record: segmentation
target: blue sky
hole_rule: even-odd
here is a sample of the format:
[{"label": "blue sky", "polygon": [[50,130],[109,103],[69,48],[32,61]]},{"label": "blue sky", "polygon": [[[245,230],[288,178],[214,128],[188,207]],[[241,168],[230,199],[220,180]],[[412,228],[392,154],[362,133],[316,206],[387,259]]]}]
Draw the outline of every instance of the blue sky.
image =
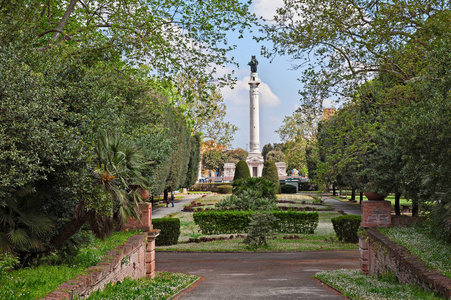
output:
[{"label": "blue sky", "polygon": [[[223,89],[223,95],[227,108],[227,113],[226,120],[239,127],[232,142],[233,148],[241,148],[246,150],[249,143],[249,88],[248,83],[250,72],[250,68],[247,64],[251,59],[251,55],[256,55],[258,62],[258,74],[262,82],[260,86],[260,142],[261,148],[268,143],[276,143],[281,141],[276,131],[281,125],[284,118],[292,114],[300,103],[298,92],[302,87],[301,83],[297,80],[300,76],[301,70],[290,70],[291,64],[288,57],[277,56],[272,63],[261,55],[261,45],[252,39],[252,34],[247,33],[243,39],[237,39],[231,36],[229,42],[238,45],[235,51],[229,53],[229,57],[234,57],[239,64],[239,68],[233,67],[238,81],[234,89]],[[258,15],[270,19],[274,14],[277,7],[283,4],[283,0],[254,0],[250,10]]]}]

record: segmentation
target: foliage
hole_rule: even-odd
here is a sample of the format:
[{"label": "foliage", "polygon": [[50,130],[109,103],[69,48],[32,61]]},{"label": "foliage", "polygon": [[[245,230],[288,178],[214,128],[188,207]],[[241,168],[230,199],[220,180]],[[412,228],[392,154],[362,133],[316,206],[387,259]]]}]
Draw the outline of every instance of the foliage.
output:
[{"label": "foliage", "polygon": [[345,215],[331,219],[334,229],[339,240],[344,242],[353,243],[358,243],[358,237],[357,233],[360,226],[361,220],[361,216],[357,215]]},{"label": "foliage", "polygon": [[354,299],[394,299],[398,300],[407,299],[421,299],[428,300],[443,299],[434,295],[434,293],[425,291],[417,286],[413,286],[409,284],[401,284],[379,280],[379,278],[362,274],[360,270],[354,270],[340,269],[342,270],[323,271],[313,276],[340,291],[346,297]]},{"label": "foliage", "polygon": [[221,194],[231,194],[232,192],[233,187],[230,185],[222,185],[217,187],[217,192]]},{"label": "foliage", "polygon": [[[274,183],[275,193],[279,193],[280,189],[280,185],[279,178],[277,170],[277,168],[274,161],[270,160],[269,159],[264,162],[262,173],[262,178],[264,178]],[[268,153],[268,156],[270,156],[270,153]]]},{"label": "foliage", "polygon": [[318,225],[319,220],[319,216],[318,212],[310,212],[288,211],[274,211],[272,213],[275,218],[275,221],[272,225],[273,230],[277,232],[286,233],[294,233],[313,234],[316,229]]},{"label": "foliage", "polygon": [[233,181],[250,178],[251,177],[250,173],[249,168],[245,160],[241,160],[237,163],[234,176]]},{"label": "foliage", "polygon": [[238,149],[230,150],[226,151],[225,153],[226,157],[226,161],[225,162],[237,164],[240,160],[246,160],[247,156],[248,158],[248,153],[247,151],[240,148],[236,148]]},{"label": "foliage", "polygon": [[268,152],[266,156],[266,160],[270,160],[274,162],[286,162],[285,154],[282,151],[278,150],[272,150]]},{"label": "foliage", "polygon": [[178,273],[157,272],[155,278],[151,279],[145,278],[135,280],[128,278],[121,282],[116,282],[106,285],[103,291],[99,290],[91,294],[87,299],[93,300],[100,299],[140,299],[144,298],[147,299],[164,300],[172,297],[191,284],[199,277],[197,276]]},{"label": "foliage", "polygon": [[193,186],[192,186],[190,190],[197,191],[201,191],[218,192],[218,188],[221,186],[226,185],[231,185],[228,183],[217,182],[214,182],[210,183],[197,183]]},{"label": "foliage", "polygon": [[202,155],[202,165],[204,169],[220,171],[223,169],[226,158],[224,153],[220,150],[206,150]]},{"label": "foliage", "polygon": [[15,265],[19,263],[19,261],[18,257],[14,257],[11,253],[6,252],[2,252],[0,255],[0,278],[5,278],[7,274],[7,272],[14,268]]},{"label": "foliage", "polygon": [[[163,2],[150,0],[142,1],[135,0],[125,1],[102,0],[95,3],[82,3],[77,0],[68,0],[63,3],[42,1],[33,2],[34,5],[29,5],[29,0],[23,0],[18,2],[3,4],[0,11],[1,19],[9,22],[3,22],[1,41],[15,38],[13,32],[32,32],[41,50],[49,49],[53,46],[69,45],[74,47],[95,46],[103,44],[105,51],[111,50],[120,54],[129,67],[139,66],[142,73],[156,74],[168,77],[175,74],[188,74],[192,77],[203,79],[203,82],[211,82],[217,69],[210,67],[234,62],[226,57],[227,52],[235,47],[227,43],[226,32],[235,30],[241,34],[254,23],[255,17],[248,12],[249,4],[233,0],[222,3],[215,1],[177,1]],[[229,83],[229,75],[219,79],[220,84]]]},{"label": "foliage", "polygon": [[296,194],[297,190],[295,186],[287,184],[282,184],[281,187],[281,193],[284,194]]},{"label": "foliage", "polygon": [[241,193],[227,197],[215,205],[216,209],[221,210],[234,210],[253,211],[272,210],[277,208],[277,202],[275,198],[270,198],[262,197],[259,191],[250,189],[245,189]]},{"label": "foliage", "polygon": [[[250,224],[255,211],[213,211],[195,212],[193,215],[195,223],[198,225],[203,234],[243,233]],[[272,232],[289,233],[305,233],[312,234],[318,225],[318,220],[319,216],[317,212],[310,213],[293,211],[284,212],[280,211],[270,211],[270,213],[274,218],[274,222],[270,223]]]},{"label": "foliage", "polygon": [[[136,185],[146,189],[145,180],[142,173],[145,169],[148,163],[139,149],[134,145],[117,134],[105,133],[101,133],[95,150],[97,155],[96,161],[96,165],[92,173],[98,184],[102,186],[105,192],[111,194],[112,204],[112,212],[105,214],[108,216],[112,214],[116,221],[122,224],[126,222],[129,217],[138,218],[139,206],[141,199],[137,189],[133,190],[131,186]],[[92,209],[92,203],[88,203],[91,205],[87,205],[87,209]]]},{"label": "foliage", "polygon": [[161,245],[170,245],[177,244],[180,233],[180,220],[176,218],[161,218],[157,219],[152,219],[153,228],[161,230],[159,235],[156,239],[156,245],[160,246]]},{"label": "foliage", "polygon": [[5,206],[0,206],[0,253],[8,252],[12,252],[23,257],[34,251],[43,251],[47,245],[42,238],[45,234],[49,232],[52,226],[51,220],[46,213],[45,215],[41,210],[43,203],[41,199],[33,197],[29,192],[23,192],[22,194],[18,192],[15,197],[6,199]]},{"label": "foliage", "polygon": [[255,249],[261,247],[268,247],[267,238],[271,233],[272,231],[271,225],[275,220],[274,216],[269,212],[256,212],[252,217],[252,219],[247,229],[247,235],[243,242],[248,245],[249,249]]},{"label": "foliage", "polygon": [[200,155],[200,136],[199,134],[195,134],[190,140],[190,153],[189,158],[188,169],[185,182],[182,186],[188,188],[195,184],[198,178],[198,173],[200,161],[201,160]]},{"label": "foliage", "polygon": [[250,178],[244,179],[234,180],[233,184],[233,194],[237,196],[245,192],[251,190],[255,198],[261,198],[276,199],[276,191],[274,183],[262,177],[257,177],[255,178]]},{"label": "foliage", "polygon": [[193,214],[194,222],[199,226],[200,230],[203,234],[211,234],[234,233],[243,233],[246,229],[250,222],[253,212],[249,211],[219,211],[211,210],[213,211],[195,212]]},{"label": "foliage", "polygon": [[80,248],[77,255],[66,260],[65,264],[54,264],[53,260],[60,262],[60,258],[53,254],[37,267],[27,268],[22,268],[17,270],[9,271],[6,276],[0,276],[0,284],[2,287],[0,290],[0,299],[16,299],[20,300],[31,299],[40,299],[56,289],[56,287],[70,279],[82,274],[89,267],[97,264],[107,252],[125,243],[129,237],[137,233],[130,231],[128,232],[116,232],[111,236],[103,240],[92,238],[91,243]]},{"label": "foliage", "polygon": [[[263,49],[268,57],[278,54],[286,54],[292,57],[296,68],[304,66],[302,80],[304,88],[300,95],[305,106],[321,109],[322,100],[338,95],[348,100],[365,80],[373,78],[376,73],[384,73],[394,77],[397,82],[405,83],[419,75],[416,70],[424,68],[427,63],[427,57],[434,40],[427,25],[441,13],[449,11],[449,3],[443,1],[410,3],[406,0],[391,2],[377,3],[370,1],[349,2],[323,1],[284,1],[284,5],[274,17],[275,22],[264,25],[264,35],[257,40],[268,40],[273,42],[273,49]],[[441,19],[442,31],[445,27],[446,21]]]}]

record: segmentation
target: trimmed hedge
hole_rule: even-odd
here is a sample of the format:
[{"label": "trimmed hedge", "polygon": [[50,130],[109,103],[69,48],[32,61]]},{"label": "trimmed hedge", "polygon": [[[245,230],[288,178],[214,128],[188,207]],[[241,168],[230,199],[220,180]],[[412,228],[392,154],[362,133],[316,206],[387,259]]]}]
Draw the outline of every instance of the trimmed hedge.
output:
[{"label": "trimmed hedge", "polygon": [[221,194],[230,194],[232,193],[232,189],[233,189],[232,185],[222,185],[217,187],[217,192]]},{"label": "trimmed hedge", "polygon": [[156,246],[171,245],[177,244],[180,233],[180,219],[176,218],[159,218],[152,220],[153,227],[156,229],[161,229],[160,233],[157,237],[155,242]]},{"label": "trimmed hedge", "polygon": [[286,184],[282,184],[281,187],[281,193],[286,194],[296,194],[296,187],[292,185]]},{"label": "trimmed hedge", "polygon": [[280,185],[279,178],[276,165],[274,161],[270,160],[265,160],[262,172],[262,177],[274,183],[275,187],[275,192],[278,193],[280,192]]},{"label": "trimmed hedge", "polygon": [[[218,234],[241,233],[245,232],[251,221],[252,217],[255,212],[251,211],[214,211],[195,212],[193,215],[195,223],[199,226],[202,233],[205,234]],[[271,213],[277,220],[271,224],[273,232],[286,233],[305,233],[312,234],[317,227],[319,218],[318,212],[305,212],[289,211],[285,212],[279,211],[271,211]]]},{"label": "trimmed hedge", "polygon": [[194,212],[193,214],[194,222],[200,227],[200,231],[204,234],[212,234],[235,233],[240,233],[245,232],[251,220],[253,212],[249,211],[221,211],[211,210],[213,211]]},{"label": "trimmed hedge", "polygon": [[205,191],[218,192],[218,189],[220,186],[229,185],[231,184],[227,182],[213,182],[211,183],[197,183],[190,188],[189,190],[192,191]]},{"label": "trimmed hedge", "polygon": [[359,239],[358,238],[358,230],[360,226],[361,220],[361,215],[345,215],[331,219],[333,226],[335,232],[339,240],[350,243],[357,243]]}]

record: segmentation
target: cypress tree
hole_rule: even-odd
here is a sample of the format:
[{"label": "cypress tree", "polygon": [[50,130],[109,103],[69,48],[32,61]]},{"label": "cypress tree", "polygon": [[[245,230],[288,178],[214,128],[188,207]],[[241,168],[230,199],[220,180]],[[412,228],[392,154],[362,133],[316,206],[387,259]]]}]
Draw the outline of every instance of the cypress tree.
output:
[{"label": "cypress tree", "polygon": [[247,164],[246,161],[242,160],[240,160],[237,164],[236,166],[235,173],[233,181],[241,179],[246,179],[251,177],[249,169]]},{"label": "cypress tree", "polygon": [[262,172],[262,177],[274,183],[275,185],[275,189],[276,193],[280,193],[280,184],[276,166],[274,161],[270,160],[265,160]]}]

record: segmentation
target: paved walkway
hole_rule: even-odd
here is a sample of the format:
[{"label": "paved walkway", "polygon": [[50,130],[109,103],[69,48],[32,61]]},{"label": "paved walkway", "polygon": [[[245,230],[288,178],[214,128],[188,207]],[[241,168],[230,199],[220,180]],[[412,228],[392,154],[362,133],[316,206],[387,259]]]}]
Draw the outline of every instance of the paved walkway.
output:
[{"label": "paved walkway", "polygon": [[358,250],[344,250],[342,251],[315,251],[272,253],[199,253],[175,252],[156,252],[157,271],[181,272],[201,276],[201,280],[192,288],[179,295],[176,299],[190,300],[233,299],[315,299],[347,299],[311,277],[316,273],[325,270],[346,268],[347,269],[355,269],[359,268]]},{"label": "paved walkway", "polygon": [[[346,214],[361,215],[361,209],[359,205],[351,204],[349,204],[343,201],[338,200],[327,195],[323,195],[321,196],[325,202],[334,206],[334,210],[337,211],[342,211]],[[302,192],[302,194],[307,195],[317,196],[317,194],[313,192],[309,193],[310,192]]]},{"label": "paved walkway", "polygon": [[173,208],[171,202],[168,207],[162,207],[154,208],[152,211],[152,219],[161,218],[169,214],[177,213],[182,211],[184,206],[193,200],[202,197],[202,194],[192,194],[188,195],[182,195],[186,197],[180,199],[176,199],[174,202],[174,206]]}]

